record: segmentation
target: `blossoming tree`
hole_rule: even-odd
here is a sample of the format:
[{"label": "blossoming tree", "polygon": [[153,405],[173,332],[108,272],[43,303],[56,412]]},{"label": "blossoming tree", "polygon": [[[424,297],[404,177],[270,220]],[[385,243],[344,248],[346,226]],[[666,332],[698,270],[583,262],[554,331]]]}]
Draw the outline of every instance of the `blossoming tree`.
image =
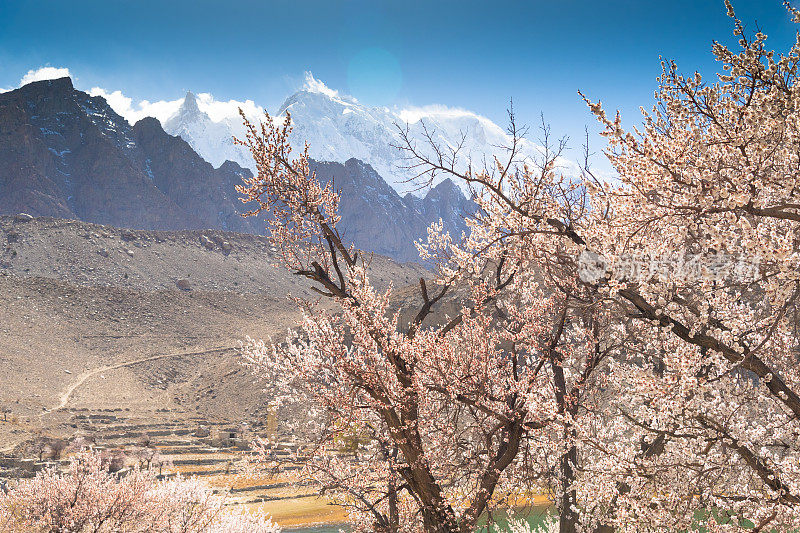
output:
[{"label": "blossoming tree", "polygon": [[[599,289],[612,301],[625,305],[638,330],[638,348],[644,360],[655,361],[651,369],[637,364],[614,374],[613,387],[628,398],[620,412],[643,442],[657,443],[657,451],[643,458],[611,441],[606,458],[595,465],[596,471],[591,497],[615,503],[618,524],[641,523],[664,527],[687,527],[699,509],[715,509],[731,519],[724,527],[736,528],[743,518],[759,530],[769,527],[791,528],[800,526],[800,379],[797,348],[798,246],[800,214],[797,195],[800,171],[797,73],[800,40],[781,56],[766,48],[764,33],[749,36],[727,2],[740,50],[714,43],[713,50],[723,72],[714,83],[705,83],[700,75],[682,76],[674,63],[664,63],[656,107],[644,114],[644,125],[630,133],[623,129],[619,115],[610,120],[599,104],[589,103],[609,138],[609,155],[622,183],[618,186],[593,182],[591,216],[582,232],[588,248],[604,257],[609,267]],[[702,258],[704,264],[692,272],[622,272],[618,267],[630,257],[670,259],[672,265],[688,263],[687,258]],[[786,4],[797,23],[799,13]]]},{"label": "blossoming tree", "polygon": [[226,509],[224,497],[214,494],[210,487],[195,479],[158,480],[154,470],[138,468],[127,474],[112,473],[103,455],[97,452],[83,451],[73,458],[66,474],[51,468],[37,474],[34,478],[17,482],[7,494],[0,494],[0,527],[3,531],[16,532],[42,531],[65,533],[111,532],[228,533],[277,533],[281,530],[264,515]]},{"label": "blossoming tree", "polygon": [[[464,244],[433,228],[421,254],[440,266],[434,284],[420,279],[418,308],[408,316],[392,308],[391,290],[381,293],[370,285],[368,258],[345,244],[336,228],[338,195],[309,172],[307,152],[293,160],[287,140],[290,118],[278,126],[268,117],[259,129],[246,121],[249,136],[243,141],[253,153],[259,173],[238,189],[258,207],[252,212],[271,211],[271,237],[288,269],[311,280],[317,293],[336,302],[335,313],[311,301],[298,301],[305,314],[301,330],[277,347],[254,341],[246,347],[246,356],[278,392],[278,402],[302,404],[305,424],[316,421],[316,447],[304,470],[353,512],[354,521],[364,529],[472,532],[480,518],[499,506],[510,506],[543,489],[554,493],[566,531],[574,530],[579,520],[576,509],[577,424],[598,408],[596,372],[612,354],[621,357],[618,346],[606,341],[607,316],[593,305],[598,290],[582,283],[565,247],[545,233],[521,226],[526,222],[519,212],[511,212],[488,191],[477,200],[484,213],[469,221],[472,233]],[[532,201],[543,209],[585,212],[583,190],[552,171],[559,147],[544,154],[538,172],[515,173],[517,148],[511,150],[508,163],[478,177],[499,191],[512,182],[514,202]],[[338,443],[355,433],[364,441],[352,456],[342,456]],[[446,320],[435,309],[455,292],[456,314]]]},{"label": "blossoming tree", "polygon": [[[458,148],[414,144],[404,134],[405,146],[420,180],[445,172],[472,187],[479,210],[468,222],[469,234],[460,239],[432,227],[420,253],[437,266],[435,282],[420,280],[418,307],[409,315],[392,308],[392,291],[378,293],[369,282],[369,259],[346,244],[337,230],[337,194],[309,172],[307,150],[294,159],[287,141],[291,118],[278,125],[268,117],[260,129],[250,124],[246,140],[259,171],[240,188],[245,200],[273,213],[270,232],[287,268],[311,281],[321,296],[335,303],[335,312],[312,301],[297,301],[304,311],[303,328],[279,347],[253,341],[245,352],[258,371],[276,385],[280,402],[303,402],[319,440],[306,469],[348,507],[362,529],[471,532],[481,516],[539,489],[549,491],[558,509],[560,531],[686,529],[699,522],[716,529],[800,527],[800,383],[797,322],[800,197],[800,90],[796,85],[800,40],[783,56],[767,50],[763,33],[750,37],[727,3],[739,43],[738,51],[715,42],[713,50],[724,71],[713,84],[681,75],[673,63],[665,63],[654,108],[631,134],[618,117],[609,118],[599,103],[587,102],[604,127],[618,181],[597,180],[588,167],[581,176],[564,177],[558,165],[563,144],[545,145],[540,161],[518,161],[519,136],[512,115],[508,159],[479,170],[459,161]],[[344,456],[337,443],[354,432],[363,439],[355,454]],[[445,319],[441,305],[458,301],[458,310]]]}]

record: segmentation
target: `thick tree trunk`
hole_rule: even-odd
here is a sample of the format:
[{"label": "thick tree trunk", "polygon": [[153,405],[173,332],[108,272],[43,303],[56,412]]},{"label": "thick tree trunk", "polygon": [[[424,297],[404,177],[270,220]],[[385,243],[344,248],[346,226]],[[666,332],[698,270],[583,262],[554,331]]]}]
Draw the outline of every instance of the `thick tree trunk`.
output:
[{"label": "thick tree trunk", "polygon": [[450,521],[440,513],[433,510],[423,509],[423,526],[425,533],[464,533],[460,527],[453,523],[450,523]]},{"label": "thick tree trunk", "polygon": [[389,510],[389,525],[391,533],[396,533],[400,530],[399,523],[398,496],[395,483],[391,480],[389,488],[389,498],[388,502]]},{"label": "thick tree trunk", "polygon": [[[567,450],[560,459],[560,474],[561,492],[558,504],[560,533],[576,533],[579,518],[575,508],[577,498],[575,490],[571,488],[574,482],[575,476],[574,468],[577,463],[577,448],[575,444],[575,429],[568,425],[564,430],[564,441],[570,444]],[[575,405],[567,400],[567,386],[563,366],[563,362],[561,354],[555,350],[555,339],[560,338],[560,333],[554,336],[554,341],[551,347],[554,392],[560,413],[570,413],[574,418],[576,411]],[[563,330],[566,313],[566,306],[563,312],[559,329]]]},{"label": "thick tree trunk", "polygon": [[579,516],[575,509],[576,501],[576,492],[572,487],[575,477],[574,467],[577,461],[577,448],[573,444],[561,458],[561,475],[562,491],[560,501],[558,505],[560,515],[559,518],[560,533],[576,533],[579,520]]}]

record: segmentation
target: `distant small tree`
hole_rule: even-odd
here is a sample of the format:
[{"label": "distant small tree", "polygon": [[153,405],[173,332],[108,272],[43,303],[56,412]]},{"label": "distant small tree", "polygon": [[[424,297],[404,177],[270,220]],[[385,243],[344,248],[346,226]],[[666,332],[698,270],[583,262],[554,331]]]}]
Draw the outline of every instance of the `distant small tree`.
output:
[{"label": "distant small tree", "polygon": [[35,444],[36,453],[40,461],[45,460],[59,460],[62,454],[69,444],[65,439],[49,437],[41,437]]},{"label": "distant small tree", "polygon": [[149,434],[145,433],[141,434],[136,440],[137,447],[138,446],[144,448],[149,448],[151,445],[151,438]]}]

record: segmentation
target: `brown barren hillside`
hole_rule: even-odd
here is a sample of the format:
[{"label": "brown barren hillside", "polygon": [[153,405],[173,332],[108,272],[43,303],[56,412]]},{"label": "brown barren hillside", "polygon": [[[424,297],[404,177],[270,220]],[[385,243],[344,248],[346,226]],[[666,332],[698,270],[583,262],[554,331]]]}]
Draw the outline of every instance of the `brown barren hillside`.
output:
[{"label": "brown barren hillside", "polygon": [[[279,338],[298,320],[298,310],[286,294],[306,295],[307,283],[274,265],[276,258],[265,237],[216,231],[134,231],[75,221],[21,216],[0,217],[0,408],[8,409],[7,422],[0,422],[0,449],[10,449],[38,432],[68,438],[81,430],[74,424],[75,412],[123,412],[126,417],[175,421],[211,419],[226,423],[263,423],[267,415],[263,387],[241,366],[236,347],[245,337]],[[381,286],[410,284],[427,272],[415,264],[400,265],[377,255],[371,262],[373,277]]]}]

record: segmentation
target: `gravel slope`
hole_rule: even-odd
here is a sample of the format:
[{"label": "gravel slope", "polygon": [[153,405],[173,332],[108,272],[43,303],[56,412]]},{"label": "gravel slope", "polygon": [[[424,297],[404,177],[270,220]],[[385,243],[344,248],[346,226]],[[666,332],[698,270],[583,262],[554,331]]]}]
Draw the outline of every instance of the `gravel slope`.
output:
[{"label": "gravel slope", "polygon": [[[133,417],[167,412],[173,420],[199,415],[222,420],[264,420],[267,396],[240,362],[236,349],[243,338],[279,338],[298,320],[298,311],[285,294],[309,295],[306,282],[274,265],[276,259],[265,237],[216,231],[133,231],[80,222],[46,218],[16,217],[0,217],[0,407],[11,408],[10,422],[0,424],[0,448],[16,443],[39,431],[69,435],[71,430],[60,408],[128,409]],[[381,257],[372,259],[373,278],[383,287],[391,281],[400,288],[428,273],[416,264],[400,265]]]}]

